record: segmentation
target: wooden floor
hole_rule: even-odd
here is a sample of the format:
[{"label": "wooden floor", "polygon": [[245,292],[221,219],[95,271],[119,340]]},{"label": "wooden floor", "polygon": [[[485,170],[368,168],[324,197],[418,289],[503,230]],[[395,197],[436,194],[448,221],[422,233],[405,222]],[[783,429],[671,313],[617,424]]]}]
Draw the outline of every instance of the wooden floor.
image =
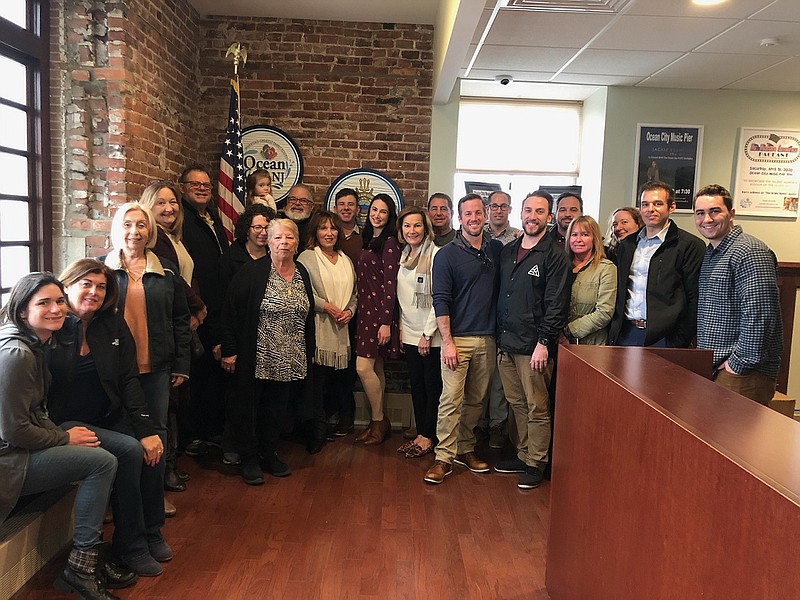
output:
[{"label": "wooden floor", "polygon": [[[442,486],[424,485],[423,474],[433,461],[433,454],[417,460],[403,458],[394,451],[404,441],[397,432],[380,447],[354,446],[351,435],[326,445],[318,456],[309,456],[301,445],[283,441],[279,453],[294,471],[290,478],[267,478],[266,484],[257,488],[245,485],[234,468],[223,466],[216,455],[199,461],[181,456],[180,463],[192,476],[186,492],[168,494],[178,509],[178,516],[168,520],[164,532],[176,555],[158,578],[141,578],[132,589],[115,591],[121,598],[298,599],[549,599],[544,586],[546,539],[549,523],[549,481],[536,490],[522,491],[516,487],[517,475],[474,474],[459,465]],[[20,600],[58,598],[51,585],[64,563],[64,554],[53,561],[14,597]],[[510,453],[480,447],[478,453],[492,464]]]}]

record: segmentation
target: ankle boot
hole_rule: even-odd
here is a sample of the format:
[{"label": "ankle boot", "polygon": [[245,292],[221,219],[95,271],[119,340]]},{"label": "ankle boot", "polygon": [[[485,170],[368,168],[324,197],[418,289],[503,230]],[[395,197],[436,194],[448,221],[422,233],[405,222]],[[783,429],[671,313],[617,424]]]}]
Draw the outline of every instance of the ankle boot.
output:
[{"label": "ankle boot", "polygon": [[167,427],[167,442],[165,450],[165,464],[164,487],[165,491],[181,492],[186,490],[186,485],[184,481],[180,476],[177,470],[174,440],[174,433],[171,427]]},{"label": "ankle boot", "polygon": [[359,443],[364,442],[367,440],[371,433],[375,423],[378,423],[375,421],[370,421],[370,423],[365,429],[355,436],[354,443]]},{"label": "ankle boot", "polygon": [[66,594],[74,592],[83,600],[118,600],[118,597],[107,592],[101,585],[95,573],[83,573],[75,570],[67,564],[64,570],[54,583],[54,587],[59,591]]},{"label": "ankle boot", "polygon": [[391,427],[391,423],[388,418],[386,416],[380,421],[372,421],[373,426],[369,435],[363,444],[367,445],[375,445],[383,443],[390,435]]}]

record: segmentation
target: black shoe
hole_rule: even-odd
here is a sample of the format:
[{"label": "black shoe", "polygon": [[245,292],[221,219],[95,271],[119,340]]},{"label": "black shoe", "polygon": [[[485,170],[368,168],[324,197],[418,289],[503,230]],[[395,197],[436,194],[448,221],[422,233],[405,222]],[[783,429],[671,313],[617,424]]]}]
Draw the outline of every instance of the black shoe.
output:
[{"label": "black shoe", "polygon": [[339,422],[334,429],[333,434],[336,437],[343,437],[348,435],[354,432],[354,425],[353,418],[341,418]]},{"label": "black shoe", "polygon": [[108,589],[122,589],[132,586],[138,579],[138,575],[131,570],[110,558],[102,559],[98,565],[98,576],[103,586]]},{"label": "black shoe", "polygon": [[202,457],[207,455],[209,451],[208,444],[204,441],[199,439],[195,439],[190,442],[185,448],[184,453],[189,456],[196,457]]},{"label": "black shoe", "polygon": [[186,472],[176,465],[175,470],[179,478],[183,481],[187,481],[191,478],[189,473]]},{"label": "black shoe", "polygon": [[476,438],[476,444],[481,444],[487,442],[489,439],[489,433],[487,429],[482,427],[477,426],[472,430]]},{"label": "black shoe", "polygon": [[502,425],[491,426],[489,432],[489,447],[493,449],[501,449],[505,446],[506,438],[503,432]]},{"label": "black shoe", "polygon": [[326,437],[320,436],[312,439],[308,442],[306,447],[309,454],[313,455],[319,453],[327,441]]},{"label": "black shoe", "polygon": [[276,477],[285,477],[290,475],[291,471],[286,463],[280,460],[276,454],[274,453],[267,456],[262,459],[262,466],[265,471]]},{"label": "black shoe", "polygon": [[517,457],[513,457],[515,458],[497,462],[494,468],[498,473],[525,473],[527,468],[526,463]]},{"label": "black shoe", "polygon": [[171,469],[167,469],[165,473],[164,488],[166,491],[177,492],[182,492],[187,489],[184,480],[180,476],[175,468]]},{"label": "black shoe", "polygon": [[68,564],[64,570],[54,583],[54,587],[59,591],[66,594],[74,592],[83,600],[119,600],[118,597],[106,592],[96,575],[83,573],[73,570]]},{"label": "black shoe", "polygon": [[264,480],[263,473],[258,464],[251,462],[241,465],[241,474],[245,483],[252,486],[264,484]]},{"label": "black shoe", "polygon": [[543,477],[543,473],[539,468],[528,466],[525,473],[520,475],[517,486],[521,489],[533,489],[537,487],[542,483]]}]

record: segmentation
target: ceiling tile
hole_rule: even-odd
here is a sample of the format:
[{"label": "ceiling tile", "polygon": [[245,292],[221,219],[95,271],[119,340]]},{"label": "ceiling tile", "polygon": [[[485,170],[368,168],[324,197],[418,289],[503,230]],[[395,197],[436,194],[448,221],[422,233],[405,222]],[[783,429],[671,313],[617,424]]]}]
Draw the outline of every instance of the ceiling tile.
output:
[{"label": "ceiling tile", "polygon": [[[697,52],[731,53],[738,54],[761,54],[777,56],[790,56],[800,54],[800,22],[779,22],[759,20],[748,20],[740,23],[740,24],[699,48]],[[780,44],[775,46],[765,47],[760,46],[760,41],[765,38],[779,38]]]},{"label": "ceiling tile", "polygon": [[692,53],[685,56],[678,61],[656,74],[657,78],[677,78],[698,79],[707,75],[715,79],[727,79],[731,81],[746,77],[780,62],[784,58],[759,55],[737,55]]},{"label": "ceiling tile", "polygon": [[787,21],[800,22],[800,3],[796,0],[778,0],[776,3],[766,8],[754,17],[758,19],[776,21]]},{"label": "ceiling tile", "polygon": [[719,89],[730,83],[730,79],[711,76],[700,78],[677,78],[655,77],[644,80],[637,84],[637,87],[645,87],[689,89]]},{"label": "ceiling tile", "polygon": [[641,81],[642,77],[623,76],[615,75],[583,74],[567,73],[562,73],[552,79],[552,82],[557,83],[583,84],[590,85],[613,86],[631,86]]},{"label": "ceiling tile", "polygon": [[576,48],[523,47],[484,45],[481,49],[473,68],[495,70],[500,73],[507,70],[530,71],[557,71],[574,56],[578,49]]},{"label": "ceiling tile", "polygon": [[683,54],[678,52],[630,52],[618,50],[600,50],[588,49],[581,53],[563,72],[567,73],[598,74],[632,76],[647,76],[667,65]]},{"label": "ceiling tile", "polygon": [[613,15],[564,13],[554,13],[520,10],[506,10],[500,11],[486,40],[487,44],[526,46],[526,45],[579,48],[583,46],[599,31],[614,19]]},{"label": "ceiling tile", "polygon": [[800,83],[800,58],[791,58],[745,78],[741,81],[754,82],[764,82],[764,83],[785,81],[790,84],[796,84]]},{"label": "ceiling tile", "polygon": [[[626,14],[631,15],[658,16],[716,18],[727,18],[744,19],[767,6],[775,0],[740,0],[725,2],[715,6],[699,6],[687,0],[678,1],[674,0],[636,0]],[[792,2],[797,0],[788,0]]]},{"label": "ceiling tile", "polygon": [[618,19],[607,32],[592,44],[593,49],[603,49],[644,50],[655,51],[689,51],[736,23],[733,19],[690,18],[686,17],[650,17],[625,15]]},{"label": "ceiling tile", "polygon": [[[515,82],[525,81],[548,82],[553,76],[556,71],[519,71],[508,69],[503,71],[493,70],[488,70],[474,69],[470,72],[469,79],[494,81],[497,74],[511,75]],[[464,76],[463,70],[460,76]]]}]

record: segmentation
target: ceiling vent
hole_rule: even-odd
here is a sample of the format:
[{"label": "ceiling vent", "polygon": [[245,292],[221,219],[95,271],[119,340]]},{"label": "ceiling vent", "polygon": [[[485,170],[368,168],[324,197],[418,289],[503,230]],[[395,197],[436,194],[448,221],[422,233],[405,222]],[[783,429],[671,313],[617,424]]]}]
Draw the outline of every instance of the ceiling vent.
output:
[{"label": "ceiling vent", "polygon": [[625,8],[636,0],[507,0],[507,4],[506,8],[524,10],[544,12],[564,12],[587,13],[616,14],[623,12]]}]

